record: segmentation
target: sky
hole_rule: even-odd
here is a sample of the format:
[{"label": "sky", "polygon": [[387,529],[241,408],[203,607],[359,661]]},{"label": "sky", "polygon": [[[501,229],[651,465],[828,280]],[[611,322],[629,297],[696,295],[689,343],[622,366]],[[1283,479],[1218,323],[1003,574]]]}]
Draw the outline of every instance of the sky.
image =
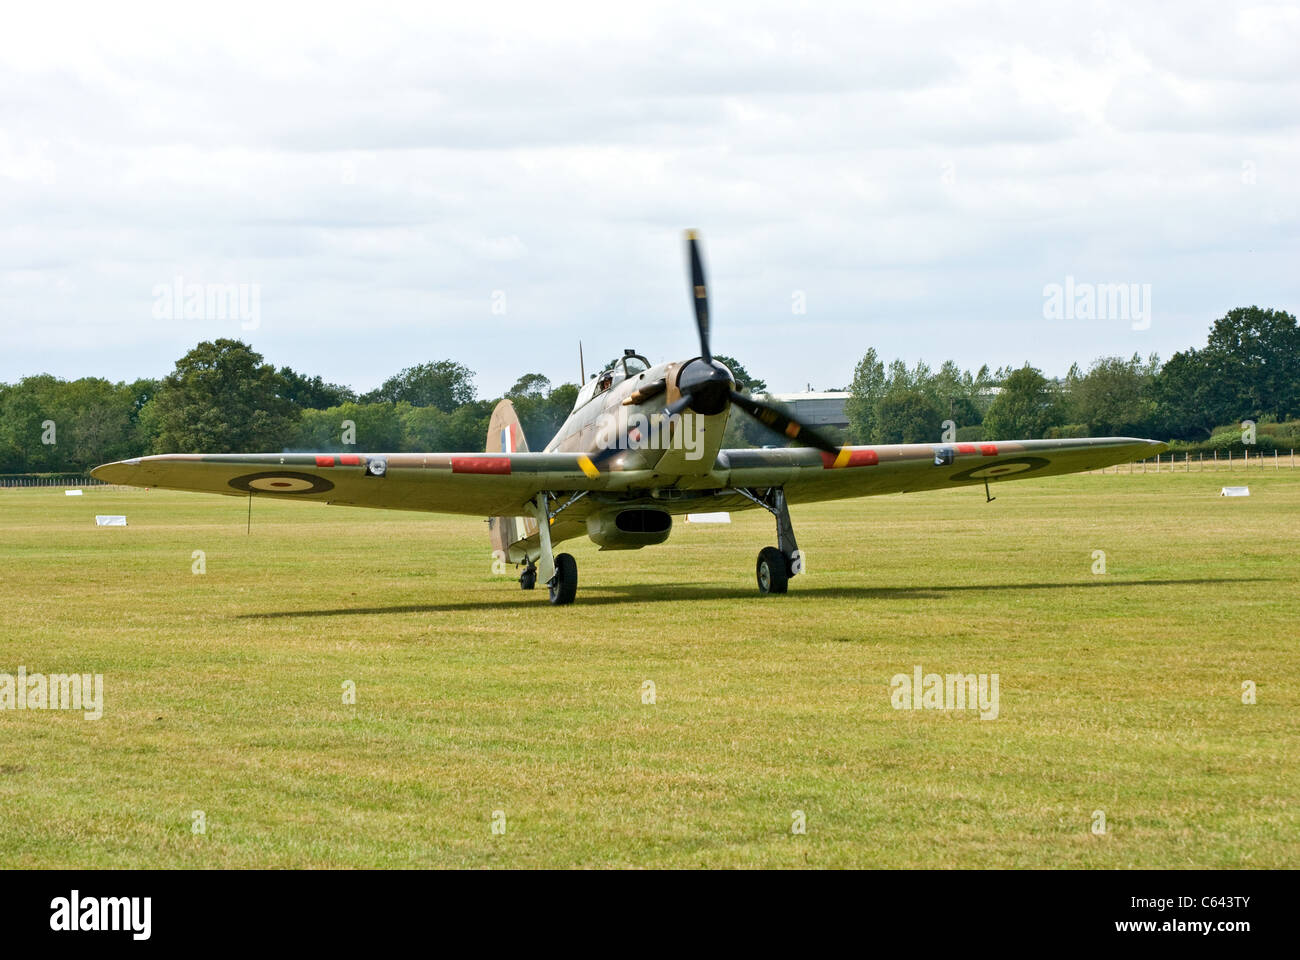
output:
[{"label": "sky", "polygon": [[589,367],[633,347],[656,363],[697,354],[681,231],[700,230],[710,282],[714,351],[736,357],[775,391],[845,387],[863,353],[971,367],[1034,364],[1053,376],[1103,355],[1169,354],[1202,343],[1213,320],[1237,305],[1300,310],[1300,6],[1226,3],[746,3],[622,4],[22,4],[7,9],[0,37],[0,382],[42,372],[123,380],[164,375],[199,340],[242,338],[272,362],[366,391],[411,364],[450,357],[474,370],[481,397],[497,396],[527,371],[576,381],[580,339]]}]

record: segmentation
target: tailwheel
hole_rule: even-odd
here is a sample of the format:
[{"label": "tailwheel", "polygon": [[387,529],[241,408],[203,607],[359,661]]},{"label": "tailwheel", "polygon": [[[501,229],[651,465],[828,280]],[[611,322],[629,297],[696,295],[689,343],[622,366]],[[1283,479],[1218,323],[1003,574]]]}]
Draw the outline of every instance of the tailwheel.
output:
[{"label": "tailwheel", "polygon": [[760,551],[755,568],[760,595],[785,594],[788,588],[789,570],[786,556],[776,547],[767,547]]},{"label": "tailwheel", "polygon": [[522,590],[531,590],[535,588],[537,577],[537,570],[536,566],[532,564],[528,564],[518,578]]},{"label": "tailwheel", "polygon": [[555,575],[550,582],[550,602],[554,605],[565,605],[573,603],[576,595],[577,583],[577,567],[575,559],[570,555],[566,553],[554,556]]}]

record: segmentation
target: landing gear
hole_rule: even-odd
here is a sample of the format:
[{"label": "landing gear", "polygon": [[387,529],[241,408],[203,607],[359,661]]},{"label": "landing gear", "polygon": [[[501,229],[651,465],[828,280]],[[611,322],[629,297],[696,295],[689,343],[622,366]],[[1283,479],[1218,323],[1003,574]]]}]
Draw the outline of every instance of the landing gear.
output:
[{"label": "landing gear", "polygon": [[735,491],[773,514],[776,518],[777,534],[777,547],[765,547],[759,554],[756,566],[756,575],[760,595],[783,594],[787,592],[789,580],[804,571],[804,560],[796,542],[783,489],[778,487],[769,489],[760,496],[757,492],[738,487]]},{"label": "landing gear", "polygon": [[577,567],[575,559],[570,555],[566,553],[554,556],[554,565],[555,573],[550,582],[549,596],[552,605],[567,605],[573,603],[576,595],[577,583]]},{"label": "landing gear", "polygon": [[756,567],[756,574],[759,591],[761,595],[782,594],[787,593],[789,577],[787,559],[776,547],[767,547],[759,552]]},{"label": "landing gear", "polygon": [[578,582],[576,560],[569,554],[553,555],[550,526],[553,516],[549,509],[549,495],[542,491],[532,502],[534,513],[538,528],[539,554],[535,562],[530,560],[520,582],[523,589],[532,589],[539,578],[548,585],[551,605],[568,605],[574,602]]}]

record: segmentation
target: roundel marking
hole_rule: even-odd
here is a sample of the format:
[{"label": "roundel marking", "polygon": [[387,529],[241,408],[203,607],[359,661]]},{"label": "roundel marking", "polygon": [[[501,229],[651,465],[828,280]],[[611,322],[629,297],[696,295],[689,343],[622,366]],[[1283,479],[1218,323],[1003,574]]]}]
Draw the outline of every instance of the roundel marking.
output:
[{"label": "roundel marking", "polygon": [[285,494],[313,494],[326,492],[333,489],[334,484],[328,480],[309,474],[284,471],[270,471],[243,475],[230,480],[229,485],[236,489],[248,492],[263,492]]},{"label": "roundel marking", "polygon": [[950,479],[954,481],[979,480],[991,480],[1038,470],[1049,465],[1049,460],[1036,457],[1020,457],[1004,459],[956,473]]}]

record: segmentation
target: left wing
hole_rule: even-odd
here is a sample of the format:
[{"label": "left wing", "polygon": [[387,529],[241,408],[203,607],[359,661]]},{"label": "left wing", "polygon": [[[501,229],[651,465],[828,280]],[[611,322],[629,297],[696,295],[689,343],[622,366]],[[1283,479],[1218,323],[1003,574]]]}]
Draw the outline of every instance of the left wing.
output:
[{"label": "left wing", "polygon": [[1168,450],[1168,444],[1144,439],[1113,437],[1081,439],[919,444],[843,447],[837,457],[809,448],[723,450],[719,459],[726,467],[729,487],[784,487],[788,502],[798,503],[945,488],[1024,478],[1081,472],[1149,457]]},{"label": "left wing", "polygon": [[600,473],[585,455],[573,453],[473,453],[319,454],[176,454],[144,457],[102,465],[91,471],[93,477],[108,483],[243,496],[252,494],[357,506],[424,511],[480,516],[519,515],[527,512],[524,504],[542,490],[602,490],[623,488],[644,472]]}]

